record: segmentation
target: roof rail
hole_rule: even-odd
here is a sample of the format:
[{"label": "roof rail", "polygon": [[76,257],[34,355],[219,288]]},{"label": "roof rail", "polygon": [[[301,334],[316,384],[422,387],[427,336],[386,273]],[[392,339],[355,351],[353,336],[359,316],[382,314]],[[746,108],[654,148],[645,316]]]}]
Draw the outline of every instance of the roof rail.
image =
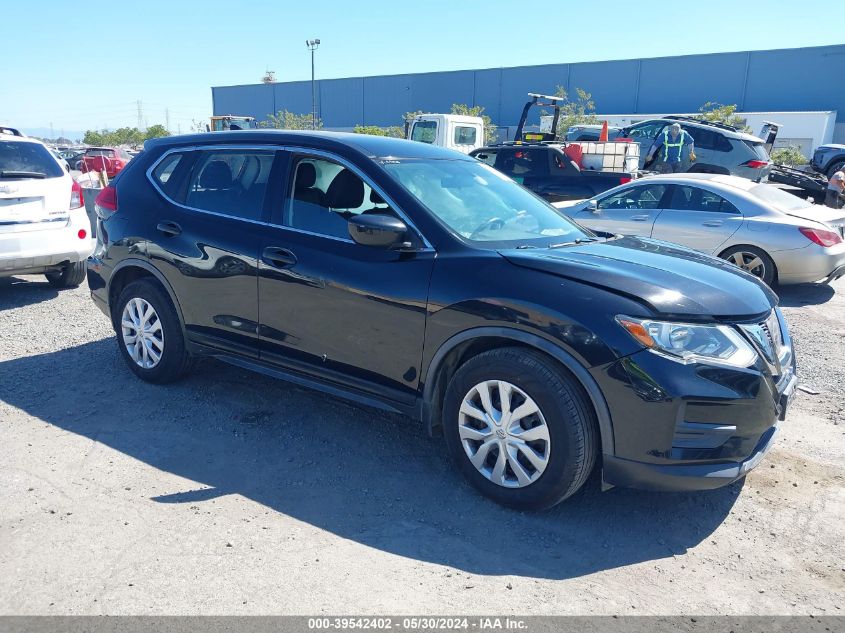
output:
[{"label": "roof rail", "polygon": [[678,115],[668,115],[663,118],[671,120],[688,121],[704,125],[708,125],[736,132],[740,130],[737,127],[720,122],[704,120],[694,116]]},{"label": "roof rail", "polygon": [[22,137],[25,136],[17,129],[6,126],[0,126],[0,134],[5,134]]}]

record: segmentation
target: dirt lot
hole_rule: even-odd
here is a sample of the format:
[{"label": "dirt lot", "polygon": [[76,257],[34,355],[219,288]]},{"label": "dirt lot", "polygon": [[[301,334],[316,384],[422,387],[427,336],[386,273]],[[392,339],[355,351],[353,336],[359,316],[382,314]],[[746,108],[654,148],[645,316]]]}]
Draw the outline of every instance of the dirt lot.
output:
[{"label": "dirt lot", "polygon": [[845,282],[786,290],[781,295],[795,336],[802,380],[819,395],[800,394],[773,450],[744,483],[702,494],[655,494],[619,489],[601,494],[595,477],[578,496],[544,514],[521,514],[498,507],[473,493],[447,461],[442,445],[416,425],[208,360],[183,383],[161,388],[140,383],[122,364],[107,321],[88,299],[86,287],[58,293],[37,277],[0,281],[0,614],[315,614],[319,613],[806,614],[841,615],[845,599],[845,385]]}]

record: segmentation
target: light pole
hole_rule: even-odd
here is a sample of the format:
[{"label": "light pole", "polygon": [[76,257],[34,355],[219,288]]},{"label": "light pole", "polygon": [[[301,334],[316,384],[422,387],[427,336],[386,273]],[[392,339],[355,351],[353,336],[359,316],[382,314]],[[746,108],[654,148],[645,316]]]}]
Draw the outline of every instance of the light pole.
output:
[{"label": "light pole", "polygon": [[312,129],[316,129],[316,116],[317,112],[316,97],[315,71],[314,62],[314,54],[320,43],[320,39],[315,39],[311,40],[306,40],[306,44],[311,53],[311,76],[312,98]]}]

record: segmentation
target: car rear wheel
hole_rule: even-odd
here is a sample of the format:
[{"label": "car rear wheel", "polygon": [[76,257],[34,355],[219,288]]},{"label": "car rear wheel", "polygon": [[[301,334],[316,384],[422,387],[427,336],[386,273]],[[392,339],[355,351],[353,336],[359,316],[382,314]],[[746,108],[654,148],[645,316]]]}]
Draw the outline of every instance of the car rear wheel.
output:
[{"label": "car rear wheel", "polygon": [[175,381],[189,371],[192,359],[186,349],[184,336],[174,307],[168,296],[156,282],[146,279],[140,279],[126,286],[122,291],[113,307],[112,317],[121,355],[131,370],[140,378],[151,383],[166,383]]},{"label": "car rear wheel", "polygon": [[502,348],[483,353],[469,360],[458,369],[448,387],[443,406],[443,428],[449,452],[466,478],[476,489],[500,504],[524,510],[537,510],[550,507],[572,495],[583,485],[593,468],[597,450],[596,423],[594,413],[586,395],[575,379],[542,354],[521,348]]},{"label": "car rear wheel", "polygon": [[774,262],[765,252],[758,248],[751,246],[737,246],[729,249],[723,252],[720,257],[736,265],[751,274],[759,278],[770,287],[775,283],[776,273]]},{"label": "car rear wheel", "polygon": [[70,263],[64,266],[61,271],[51,272],[46,273],[45,276],[50,285],[57,288],[70,288],[79,286],[86,277],[86,265],[84,261],[80,262]]}]

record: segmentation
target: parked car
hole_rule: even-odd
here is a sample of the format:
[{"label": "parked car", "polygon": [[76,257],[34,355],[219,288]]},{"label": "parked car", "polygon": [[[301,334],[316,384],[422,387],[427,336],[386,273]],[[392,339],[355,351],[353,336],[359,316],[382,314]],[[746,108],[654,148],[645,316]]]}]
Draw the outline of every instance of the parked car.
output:
[{"label": "parked car", "polygon": [[48,150],[59,163],[66,172],[70,172],[71,168],[67,161],[61,156],[59,152],[48,147]]},{"label": "parked car", "polygon": [[756,278],[721,260],[658,241],[590,232],[489,166],[462,154],[423,143],[364,135],[263,130],[173,137],[146,142],[145,149],[97,198],[98,244],[87,270],[93,300],[113,323],[120,355],[138,378],[156,384],[182,377],[196,356],[210,355],[242,367],[423,420],[431,431],[443,431],[449,452],[472,485],[501,504],[530,509],[549,507],[576,492],[599,462],[605,484],[674,490],[714,488],[742,478],[772,445],[777,420],[784,418],[797,381],[790,335],[773,292]]},{"label": "parked car", "polygon": [[65,159],[72,169],[80,170],[79,160],[80,162],[85,152],[84,150],[66,150],[64,151],[60,151],[59,154],[63,159]]},{"label": "parked car", "polygon": [[819,146],[815,151],[811,163],[811,167],[816,171],[826,175],[829,179],[836,172],[845,168],[845,145],[839,144],[826,144]]},{"label": "parked car", "polygon": [[558,206],[580,224],[594,230],[653,238],[672,242],[728,260],[771,285],[813,282],[823,279],[828,282],[845,275],[845,211],[815,205],[768,184],[755,183],[740,177],[703,174],[655,175],[611,190],[591,199],[568,206],[564,203]]},{"label": "parked car", "polygon": [[693,137],[696,157],[695,162],[690,161],[687,147],[683,151],[683,158],[685,169],[688,173],[708,173],[740,176],[758,182],[765,182],[773,165],[763,139],[739,131],[731,126],[718,123],[701,121],[690,117],[674,116],[660,119],[649,119],[624,128],[618,134],[619,138],[631,138],[640,145],[640,166],[652,170],[661,159],[656,154],[652,162],[647,162],[649,150],[667,126],[677,123]]},{"label": "parked car", "polygon": [[87,149],[80,160],[79,166],[79,170],[86,174],[89,171],[101,171],[105,170],[108,177],[113,178],[126,166],[132,158],[123,148],[93,147]]},{"label": "parked car", "polygon": [[0,277],[23,274],[44,274],[51,285],[62,288],[78,286],[85,279],[85,260],[93,251],[90,223],[84,207],[82,190],[46,146],[38,140],[23,136],[15,130],[4,128],[0,133]]},{"label": "parked car", "polygon": [[639,172],[619,172],[583,170],[564,153],[565,144],[560,143],[509,143],[485,147],[471,152],[471,156],[491,166],[551,202],[581,199],[592,196],[639,177]]}]

